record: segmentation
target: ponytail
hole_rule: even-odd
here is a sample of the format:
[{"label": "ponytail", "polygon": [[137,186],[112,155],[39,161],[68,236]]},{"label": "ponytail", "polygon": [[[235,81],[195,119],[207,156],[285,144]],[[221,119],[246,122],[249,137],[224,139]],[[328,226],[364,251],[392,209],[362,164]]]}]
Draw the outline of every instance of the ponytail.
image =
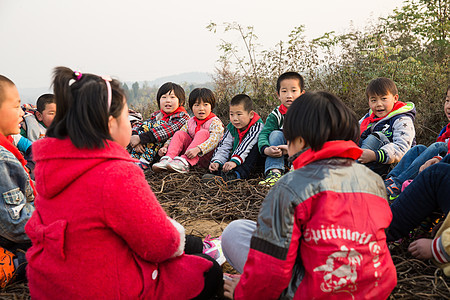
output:
[{"label": "ponytail", "polygon": [[69,137],[74,145],[78,148],[103,148],[107,139],[111,140],[108,124],[110,115],[115,118],[119,117],[125,103],[124,98],[124,92],[117,80],[113,80],[109,81],[111,88],[110,92],[111,98],[110,108],[108,101],[108,86],[103,78],[93,74],[83,74],[79,72],[75,72],[68,68],[64,67],[58,67],[54,69],[53,86],[56,102],[57,110],[54,120],[47,131],[47,136],[62,139]]}]

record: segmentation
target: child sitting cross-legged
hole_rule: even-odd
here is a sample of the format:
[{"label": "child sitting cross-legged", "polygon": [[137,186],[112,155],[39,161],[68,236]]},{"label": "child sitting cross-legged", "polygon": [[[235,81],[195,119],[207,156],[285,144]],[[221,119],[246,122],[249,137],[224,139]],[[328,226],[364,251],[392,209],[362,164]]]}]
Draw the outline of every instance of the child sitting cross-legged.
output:
[{"label": "child sitting cross-legged", "polygon": [[189,118],[188,114],[183,106],[185,101],[185,90],[179,85],[171,82],[167,82],[158,89],[157,96],[157,102],[160,110],[151,114],[150,118],[133,128],[130,144],[132,148],[131,152],[131,156],[139,160],[139,165],[143,170],[147,170],[154,161],[157,154],[161,146],[179,130],[184,126]]},{"label": "child sitting cross-legged", "polygon": [[364,166],[355,162],[363,151],[354,143],[360,138],[356,115],[335,96],[327,92],[305,93],[294,101],[286,114],[284,128],[289,154],[294,170],[281,177],[268,193],[262,204],[256,223],[248,220],[237,220],[228,225],[222,235],[222,250],[227,260],[241,275],[225,281],[224,288],[226,297],[237,299],[386,299],[396,285],[396,271],[387,246],[385,231],[391,221],[391,215],[382,179]]},{"label": "child sitting cross-legged", "polygon": [[167,141],[163,147],[159,150],[158,154],[162,156],[160,162],[153,164],[152,169],[156,172],[167,170],[182,173],[188,172],[190,167],[196,165],[206,167],[213,153],[212,151],[216,148],[222,136],[224,130],[222,121],[211,111],[214,109],[216,101],[213,92],[206,88],[196,88],[189,94],[189,108],[193,111],[194,115],[180,130],[175,133],[171,140]]},{"label": "child sitting cross-legged", "polygon": [[222,177],[225,181],[237,179],[244,179],[248,177],[255,164],[261,157],[257,145],[258,137],[264,125],[259,115],[253,111],[253,101],[248,95],[240,94],[233,97],[230,102],[229,111],[230,122],[227,126],[227,129],[212,158],[209,167],[210,173],[204,175],[202,179],[206,181],[212,180],[216,177]]}]

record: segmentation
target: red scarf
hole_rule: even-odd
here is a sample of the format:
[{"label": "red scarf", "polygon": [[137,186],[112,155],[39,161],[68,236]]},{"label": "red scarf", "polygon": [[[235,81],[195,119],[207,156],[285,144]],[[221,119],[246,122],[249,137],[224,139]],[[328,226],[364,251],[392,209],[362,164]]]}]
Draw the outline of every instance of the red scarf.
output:
[{"label": "red scarf", "polygon": [[[369,124],[374,123],[381,120],[387,116],[377,118],[374,113],[373,111],[372,114],[368,117],[363,120],[360,126],[360,133],[362,134],[367,128]],[[406,105],[406,103],[399,101],[397,101],[394,105],[394,106],[391,112],[396,110]]]},{"label": "red scarf", "polygon": [[250,121],[245,130],[241,131],[238,128],[237,130],[239,138],[239,144],[241,143],[243,138],[248,131],[251,127],[253,125],[260,119],[260,117],[255,111],[254,116]]},{"label": "red scarf", "polygon": [[196,133],[200,130],[202,125],[210,119],[217,116],[215,114],[211,112],[205,119],[201,120],[194,116],[194,120],[196,123],[195,133]]},{"label": "red scarf", "polygon": [[169,117],[177,113],[183,112],[187,113],[187,112],[183,106],[178,107],[174,112],[173,112],[169,114],[167,114],[161,109],[160,111],[163,115],[162,121],[166,121],[170,118]]},{"label": "red scarf", "polygon": [[288,109],[288,108],[283,105],[285,104],[282,104],[279,106],[279,110],[282,115],[285,115]]},{"label": "red scarf", "polygon": [[12,136],[5,137],[4,135],[0,133],[0,145],[7,149],[10,152],[17,158],[22,165],[27,174],[28,175],[30,184],[33,190],[33,193],[36,197],[36,193],[33,181],[31,180],[29,176],[28,171],[25,166],[27,163],[23,156],[17,148],[13,143],[13,139]]},{"label": "red scarf", "polygon": [[[446,127],[445,131],[437,138],[437,142],[446,142],[444,141],[448,138],[450,138],[450,122]],[[450,140],[449,141],[450,143]]]},{"label": "red scarf", "polygon": [[315,161],[334,157],[343,158],[349,158],[355,160],[359,158],[362,154],[363,150],[358,147],[353,141],[347,141],[337,140],[335,141],[329,141],[324,144],[322,148],[318,151],[313,151],[312,149],[308,149],[297,158],[293,162],[294,169],[298,169]]}]

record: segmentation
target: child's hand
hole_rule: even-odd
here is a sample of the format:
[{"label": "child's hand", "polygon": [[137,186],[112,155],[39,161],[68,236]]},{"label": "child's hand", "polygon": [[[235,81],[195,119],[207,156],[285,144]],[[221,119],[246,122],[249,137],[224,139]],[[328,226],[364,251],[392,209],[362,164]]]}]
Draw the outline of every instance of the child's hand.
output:
[{"label": "child's hand", "polygon": [[288,153],[288,146],[286,145],[279,145],[278,148],[282,150],[282,155],[287,155]]},{"label": "child's hand", "polygon": [[432,257],[432,248],[431,250],[432,244],[432,239],[427,239],[424,238],[416,240],[409,245],[408,250],[414,257],[424,260],[433,258]]},{"label": "child's hand", "polygon": [[218,171],[220,166],[219,163],[210,163],[209,167],[209,171],[212,172]]},{"label": "child's hand", "polygon": [[193,147],[195,148],[190,149],[185,152],[185,155],[190,159],[195,158],[201,151],[202,150],[198,147]]},{"label": "child's hand", "polygon": [[132,135],[130,139],[130,144],[134,149],[139,143],[140,145],[140,139],[138,135]]},{"label": "child's hand", "polygon": [[144,153],[145,151],[144,146],[140,144],[138,144],[138,145],[134,147],[134,150],[138,153]]},{"label": "child's hand", "polygon": [[264,150],[264,154],[271,157],[281,157],[283,154],[282,150],[278,147],[280,146],[269,146],[271,147],[266,147]]},{"label": "child's hand", "polygon": [[234,162],[230,161],[228,162],[226,162],[223,166],[222,170],[225,172],[227,172],[235,168],[238,165]]},{"label": "child's hand", "polygon": [[421,172],[430,166],[435,164],[441,161],[437,158],[432,158],[430,159],[423,164],[419,169],[419,173]]},{"label": "child's hand", "polygon": [[167,153],[168,147],[162,146],[164,147],[162,147],[158,150],[158,154],[161,158],[162,157]]},{"label": "child's hand", "polygon": [[376,155],[374,151],[367,149],[363,149],[362,148],[363,152],[359,159],[357,160],[361,163],[363,163],[365,164],[376,160]]},{"label": "child's hand", "polygon": [[230,299],[234,299],[234,291],[236,287],[240,280],[240,275],[232,275],[231,280],[229,279],[225,279],[224,282],[224,296]]}]

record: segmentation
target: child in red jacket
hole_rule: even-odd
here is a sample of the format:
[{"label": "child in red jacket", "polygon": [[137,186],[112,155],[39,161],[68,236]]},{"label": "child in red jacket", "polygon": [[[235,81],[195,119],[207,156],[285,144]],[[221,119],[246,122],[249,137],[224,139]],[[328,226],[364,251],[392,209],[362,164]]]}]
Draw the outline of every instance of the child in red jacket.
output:
[{"label": "child in red jacket", "polygon": [[28,263],[27,273],[31,296],[36,299],[207,299],[214,295],[222,283],[222,273],[218,264],[212,259],[207,259],[202,255],[184,255],[185,239],[183,227],[166,215],[146,181],[143,173],[125,149],[130,140],[131,130],[125,96],[119,82],[110,78],[76,72],[64,67],[57,67],[55,71],[53,84],[58,108],[54,121],[48,129],[46,138],[33,144],[36,163],[36,183],[38,190],[36,201],[36,210],[26,226],[26,231],[33,243],[27,254]]},{"label": "child in red jacket", "polygon": [[[382,179],[366,167],[355,162],[363,151],[355,144],[360,134],[355,114],[333,95],[325,92],[305,93],[294,101],[285,116],[284,133],[288,143],[288,154],[295,170],[283,176],[269,192],[264,200],[256,223],[245,220],[234,221],[224,231],[222,237],[222,248],[228,262],[238,270],[243,269],[239,264],[245,261],[242,274],[224,282],[225,295],[237,299],[335,299],[339,298],[360,299],[386,299],[396,284],[396,272],[386,244],[385,228],[389,226],[392,216],[387,202]],[[239,253],[249,253],[245,260],[239,259]]]}]

